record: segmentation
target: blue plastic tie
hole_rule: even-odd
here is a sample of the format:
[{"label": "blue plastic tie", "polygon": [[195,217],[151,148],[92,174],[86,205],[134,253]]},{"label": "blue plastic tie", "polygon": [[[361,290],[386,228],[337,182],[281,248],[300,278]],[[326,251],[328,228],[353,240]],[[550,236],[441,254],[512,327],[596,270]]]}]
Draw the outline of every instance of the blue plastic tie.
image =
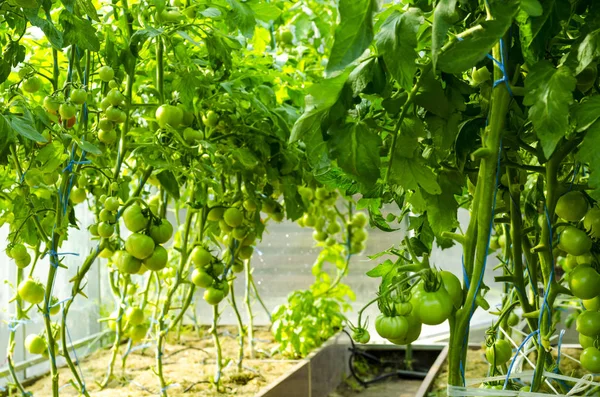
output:
[{"label": "blue plastic tie", "polygon": [[9,331],[14,332],[16,332],[20,326],[25,324],[29,322],[29,320],[11,319],[8,324],[8,327]]},{"label": "blue plastic tie", "polygon": [[508,384],[513,367],[519,354],[519,353],[525,345],[529,340],[530,339],[537,334],[539,334],[539,330],[535,330],[527,336],[519,346],[512,360],[507,372],[503,387],[503,391],[504,389],[505,391]]},{"label": "blue plastic tie", "polygon": [[62,171],[63,173],[66,172],[72,172],[73,170],[73,166],[76,165],[84,165],[93,163],[90,161],[92,160],[84,160],[78,161],[71,159],[67,165]]},{"label": "blue plastic tie", "polygon": [[59,267],[58,256],[63,256],[68,255],[79,256],[79,253],[69,252],[56,252],[55,250],[51,249],[41,257],[44,258],[47,253],[51,257],[50,262],[53,267],[57,268]]}]

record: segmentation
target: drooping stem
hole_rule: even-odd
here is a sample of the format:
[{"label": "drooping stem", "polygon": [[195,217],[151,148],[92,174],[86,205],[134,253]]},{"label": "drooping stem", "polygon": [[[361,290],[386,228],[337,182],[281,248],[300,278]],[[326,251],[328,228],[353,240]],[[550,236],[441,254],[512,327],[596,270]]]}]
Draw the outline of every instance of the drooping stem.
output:
[{"label": "drooping stem", "polygon": [[129,277],[126,277],[122,288],[120,292],[120,299],[117,312],[116,325],[116,332],[115,339],[111,351],[112,352],[107,371],[105,378],[100,385],[101,388],[105,388],[108,384],[114,372],[114,367],[118,353],[123,331],[123,323],[122,318],[124,313],[125,303],[129,281]]},{"label": "drooping stem", "polygon": [[237,305],[235,297],[234,284],[234,279],[229,281],[230,293],[230,302],[236,316],[237,323],[238,327],[238,339],[239,345],[237,365],[237,371],[240,372],[242,371],[242,367],[244,354],[244,344],[245,328],[239,311]]},{"label": "drooping stem", "polygon": [[245,290],[244,303],[248,319],[247,330],[248,336],[248,340],[249,354],[251,359],[255,358],[254,357],[254,317],[252,309],[251,300],[251,296],[250,296],[252,287],[251,272],[251,259],[246,260],[244,265],[245,275]]},{"label": "drooping stem", "polygon": [[[12,379],[15,384],[23,396],[27,396],[27,393],[19,379],[15,370],[13,357],[16,344],[15,342],[15,338],[17,326],[15,324],[24,318],[24,313],[22,307],[22,299],[17,295],[15,300],[16,316],[16,322],[11,323],[9,329],[9,336],[7,352],[7,362]],[[15,285],[19,285],[23,279],[23,268],[17,268],[16,283]]]},{"label": "drooping stem", "polygon": [[218,334],[218,322],[219,314],[218,305],[213,305],[213,320],[211,329],[211,333],[213,338],[214,345],[216,350],[216,357],[215,372],[213,380],[218,392],[220,389],[220,383],[222,372],[222,352]]}]

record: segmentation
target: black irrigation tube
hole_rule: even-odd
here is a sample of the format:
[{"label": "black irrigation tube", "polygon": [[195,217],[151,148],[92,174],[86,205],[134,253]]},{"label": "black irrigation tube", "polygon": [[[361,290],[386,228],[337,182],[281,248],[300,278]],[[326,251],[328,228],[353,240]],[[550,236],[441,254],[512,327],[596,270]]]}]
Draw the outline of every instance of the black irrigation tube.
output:
[{"label": "black irrigation tube", "polygon": [[364,387],[368,387],[370,385],[384,380],[388,378],[398,376],[396,377],[407,379],[425,379],[427,372],[403,370],[397,370],[389,373],[381,374],[373,379],[365,380],[361,379],[356,373],[354,366],[354,360],[355,356],[361,356],[370,360],[374,361],[380,365],[391,364],[392,362],[383,361],[379,358],[362,350],[357,348],[349,333],[345,330],[342,331],[350,337],[351,347],[348,348],[351,353],[349,359],[349,368],[353,377]]}]

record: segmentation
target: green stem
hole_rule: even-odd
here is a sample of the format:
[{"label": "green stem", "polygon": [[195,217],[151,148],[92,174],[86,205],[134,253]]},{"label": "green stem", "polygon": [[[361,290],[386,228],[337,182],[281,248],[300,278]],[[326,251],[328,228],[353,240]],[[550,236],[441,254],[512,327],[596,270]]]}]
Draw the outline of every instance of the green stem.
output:
[{"label": "green stem", "polygon": [[[462,339],[467,335],[472,312],[475,308],[475,301],[479,292],[479,281],[485,271],[484,267],[488,254],[487,249],[490,236],[490,225],[493,215],[493,202],[496,185],[496,172],[501,138],[505,123],[510,97],[505,85],[500,85],[494,89],[491,98],[491,108],[489,116],[489,121],[482,138],[483,146],[495,155],[483,157],[481,160],[476,192],[473,205],[477,212],[476,217],[472,218],[467,232],[465,248],[475,246],[469,252],[465,249],[465,263],[473,260],[469,255],[474,254],[474,258],[472,272],[467,271],[467,276],[470,281],[470,285],[463,308],[458,310],[456,316],[456,325],[450,338],[449,365],[449,374],[448,381],[450,385],[458,386],[462,385],[461,368],[461,362],[466,365],[465,358],[466,350]],[[501,59],[499,43],[493,48],[493,54],[496,59]],[[502,78],[502,71],[495,65],[495,77]]]},{"label": "green stem", "polygon": [[[10,328],[9,336],[7,354],[7,362],[9,369],[10,373],[14,383],[17,387],[23,396],[27,396],[28,394],[24,388],[17,375],[14,365],[13,357],[14,351],[16,345],[15,341],[16,329],[13,327]],[[17,293],[15,301],[16,315],[16,320],[22,320],[25,316],[22,307],[22,300]],[[23,279],[23,274],[24,272],[22,268],[17,268],[16,285],[19,285]]]},{"label": "green stem", "polygon": [[105,378],[100,385],[101,388],[105,388],[108,384],[114,372],[114,367],[119,349],[120,343],[122,338],[123,328],[123,319],[124,309],[126,305],[125,303],[129,281],[129,277],[126,277],[122,290],[120,294],[120,299],[117,312],[116,327],[116,333],[114,342],[111,350],[112,352],[107,371]]},{"label": "green stem", "polygon": [[222,351],[219,339],[218,332],[218,319],[219,317],[218,304],[213,306],[213,320],[211,330],[211,332],[216,351],[216,356],[215,373],[213,381],[218,391],[220,391],[220,383],[222,372]]},{"label": "green stem", "polygon": [[245,261],[245,291],[244,302],[248,319],[247,331],[248,333],[248,341],[250,358],[254,360],[254,319],[251,302],[250,295],[252,286],[251,279],[251,263],[250,259]]},{"label": "green stem", "polygon": [[236,316],[237,323],[239,336],[238,335],[239,348],[238,352],[237,369],[238,373],[242,371],[243,360],[244,354],[244,338],[246,331],[239,311],[237,305],[235,297],[234,286],[234,279],[229,281],[230,293],[230,302]]}]

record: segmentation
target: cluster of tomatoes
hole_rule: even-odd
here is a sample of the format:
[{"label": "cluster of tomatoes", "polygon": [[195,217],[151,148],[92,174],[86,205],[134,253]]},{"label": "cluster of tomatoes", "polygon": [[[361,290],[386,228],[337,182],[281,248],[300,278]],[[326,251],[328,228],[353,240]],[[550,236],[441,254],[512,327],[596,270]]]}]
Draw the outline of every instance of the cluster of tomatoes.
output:
[{"label": "cluster of tomatoes", "polygon": [[557,229],[560,233],[558,247],[560,251],[562,266],[566,273],[565,278],[568,282],[569,288],[573,296],[582,300],[582,304],[585,310],[577,317],[576,323],[580,344],[584,349],[580,358],[581,364],[583,368],[593,373],[600,373],[600,275],[597,270],[598,262],[593,248],[594,244],[600,237],[600,208],[594,206],[589,208],[587,197],[581,191],[569,191],[558,199],[555,213],[559,217]]},{"label": "cluster of tomatoes", "polygon": [[101,117],[97,123],[97,135],[100,142],[109,145],[114,143],[117,139],[116,124],[125,123],[127,115],[124,109],[126,99],[119,89],[119,85],[114,79],[114,70],[109,66],[105,65],[98,69],[98,76],[100,80],[108,84],[109,90],[99,104],[99,107],[102,111]]},{"label": "cluster of tomatoes", "polygon": [[[319,187],[315,189],[304,186],[298,188],[299,194],[308,205],[307,210],[303,217],[298,220],[298,224],[302,227],[314,227],[313,238],[317,243],[323,243],[327,246],[332,246],[338,243],[336,235],[342,231],[342,227],[338,221],[338,212],[336,211],[335,204],[338,198],[338,193],[335,191],[331,191],[324,187]],[[352,217],[346,227],[350,238],[349,242],[351,254],[357,254],[364,251],[368,233],[365,227],[368,222],[367,216],[362,212],[357,212]]]}]

